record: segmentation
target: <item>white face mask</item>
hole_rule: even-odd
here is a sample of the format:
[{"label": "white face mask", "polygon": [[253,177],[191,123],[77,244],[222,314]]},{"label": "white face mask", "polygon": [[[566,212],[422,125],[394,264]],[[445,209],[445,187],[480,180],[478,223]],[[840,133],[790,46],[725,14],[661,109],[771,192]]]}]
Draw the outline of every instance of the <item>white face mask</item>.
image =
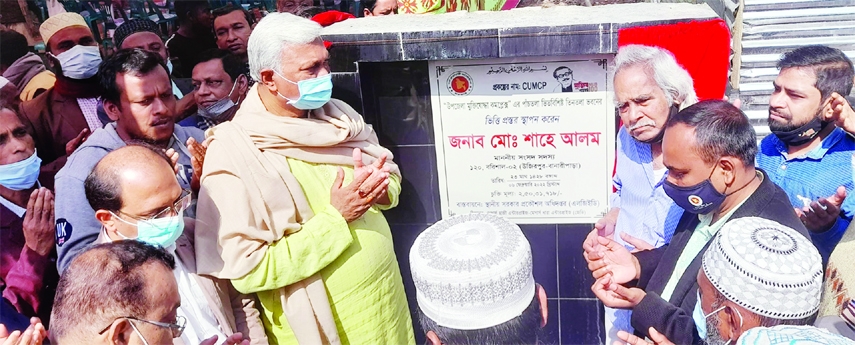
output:
[{"label": "white face mask", "polygon": [[234,83],[232,88],[227,96],[206,107],[199,107],[198,112],[200,116],[213,120],[219,120],[220,115],[225,113],[232,108],[238,104],[230,99],[236,87],[240,81],[241,76],[238,76]]},{"label": "white face mask", "polygon": [[73,79],[81,80],[90,78],[96,74],[102,61],[98,46],[87,46],[77,45],[67,51],[57,55],[50,54],[59,61],[64,76]]}]

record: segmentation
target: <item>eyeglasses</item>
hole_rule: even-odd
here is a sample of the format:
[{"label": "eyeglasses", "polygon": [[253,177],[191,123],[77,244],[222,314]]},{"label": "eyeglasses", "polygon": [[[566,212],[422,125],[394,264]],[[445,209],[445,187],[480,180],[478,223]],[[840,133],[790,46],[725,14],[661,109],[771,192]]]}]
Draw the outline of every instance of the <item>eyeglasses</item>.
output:
[{"label": "eyeglasses", "polygon": [[557,75],[557,78],[562,79],[567,77],[571,77],[572,76],[572,72],[565,72],[565,73]]},{"label": "eyeglasses", "polygon": [[[116,318],[119,319],[124,319],[146,323],[157,326],[163,328],[168,328],[171,332],[172,338],[177,338],[182,335],[186,325],[186,319],[182,316],[176,316],[176,323],[168,323],[153,321],[128,316]],[[106,327],[97,334],[102,334],[108,330],[112,325],[112,323]]]},{"label": "eyeglasses", "polygon": [[[189,207],[192,200],[192,192],[188,189],[183,189],[180,195],[173,205],[169,206],[150,217],[137,217],[118,210],[116,212],[122,214],[139,222],[150,222],[154,220],[183,214],[184,211]],[[138,224],[133,224],[119,217],[114,212],[114,216],[123,222],[130,225],[136,225]]]}]

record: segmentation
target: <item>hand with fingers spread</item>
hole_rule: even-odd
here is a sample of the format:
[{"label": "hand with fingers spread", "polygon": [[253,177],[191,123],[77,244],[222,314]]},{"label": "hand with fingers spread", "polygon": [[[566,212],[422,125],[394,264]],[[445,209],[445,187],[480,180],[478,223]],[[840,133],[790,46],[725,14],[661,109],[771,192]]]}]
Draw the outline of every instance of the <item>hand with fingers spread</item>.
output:
[{"label": "hand with fingers spread", "polygon": [[35,317],[31,319],[31,324],[24,332],[16,331],[9,333],[4,325],[0,324],[0,344],[5,345],[42,345],[47,336],[47,331],[39,319]]},{"label": "hand with fingers spread", "polygon": [[639,304],[646,295],[646,292],[638,288],[628,288],[614,282],[611,275],[607,274],[596,281],[591,288],[596,297],[607,307],[613,308],[630,309]]},{"label": "hand with fingers spread", "polygon": [[807,229],[813,232],[824,232],[831,228],[835,223],[840,215],[841,207],[847,195],[846,190],[844,186],[839,186],[834,195],[826,198],[821,198],[810,203],[810,205],[800,209],[796,208],[796,213],[805,225]]},{"label": "hand with fingers spread", "polygon": [[331,189],[330,202],[333,207],[339,212],[348,223],[360,218],[374,203],[381,193],[383,193],[388,185],[388,173],[375,169],[360,169],[354,171],[354,177],[352,182],[346,186],[343,186],[344,172],[342,168],[338,168],[337,175],[335,180]]},{"label": "hand with fingers spread", "polygon": [[186,145],[191,156],[191,163],[193,170],[193,175],[191,179],[191,188],[194,192],[198,192],[200,187],[200,182],[205,155],[207,151],[207,148],[213,138],[213,137],[208,138],[200,144],[193,138],[191,137],[187,140]]},{"label": "hand with fingers spread", "polygon": [[177,174],[179,171],[179,167],[178,163],[180,155],[172,148],[170,148],[165,151],[166,156],[169,157],[173,167],[174,172]]},{"label": "hand with fingers spread", "polygon": [[31,193],[26,209],[22,225],[26,245],[31,249],[40,255],[44,256],[49,254],[54,247],[55,242],[54,199],[52,192],[46,188],[38,188]]},{"label": "hand with fingers spread", "polygon": [[[371,165],[365,165],[362,158],[362,152],[359,148],[353,150],[354,170],[354,175],[359,171],[369,171],[378,170],[386,174],[387,180],[390,168],[384,165],[388,157],[384,154],[376,160]],[[388,198],[387,190],[384,188],[375,199],[373,203],[374,204],[388,205],[390,202]],[[366,196],[372,192],[375,186],[368,184],[359,185],[358,192],[361,197]],[[388,185],[388,181],[386,181],[386,185]]]},{"label": "hand with fingers spread", "polygon": [[640,273],[640,266],[636,258],[622,245],[614,241],[604,237],[597,237],[599,249],[586,250],[583,254],[588,262],[588,267],[595,279],[599,279],[608,274],[612,276],[614,281],[619,284],[626,283],[638,278]]},{"label": "hand with fingers spread", "polygon": [[669,340],[662,334],[652,327],[650,327],[648,331],[649,336],[653,343],[649,342],[644,339],[638,337],[628,332],[622,331],[618,331],[617,335],[619,339],[623,340],[623,343],[615,341],[614,345],[623,345],[627,344],[632,345],[674,345],[674,343]]},{"label": "hand with fingers spread", "polygon": [[78,135],[78,136],[69,141],[66,145],[65,151],[67,156],[69,156],[88,138],[91,133],[88,128],[84,128]]}]

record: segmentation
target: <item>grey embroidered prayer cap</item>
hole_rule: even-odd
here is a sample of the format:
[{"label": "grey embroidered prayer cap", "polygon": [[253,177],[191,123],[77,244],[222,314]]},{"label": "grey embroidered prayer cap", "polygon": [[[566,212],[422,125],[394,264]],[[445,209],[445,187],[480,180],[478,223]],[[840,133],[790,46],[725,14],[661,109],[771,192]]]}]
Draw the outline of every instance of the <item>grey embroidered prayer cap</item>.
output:
[{"label": "grey embroidered prayer cap", "polygon": [[724,225],[703,256],[702,269],[714,287],[729,300],[759,315],[779,319],[802,319],[818,312],[823,278],[823,270],[820,255],[812,243],[797,231],[773,221],[755,217],[733,219]]},{"label": "grey embroidered prayer cap", "polygon": [[530,244],[517,225],[499,216],[478,213],[451,217],[436,223],[418,236],[410,251],[410,263],[419,307],[425,315],[442,327],[465,330],[482,329],[501,324],[521,315],[534,299],[535,284],[532,272],[532,260]]}]

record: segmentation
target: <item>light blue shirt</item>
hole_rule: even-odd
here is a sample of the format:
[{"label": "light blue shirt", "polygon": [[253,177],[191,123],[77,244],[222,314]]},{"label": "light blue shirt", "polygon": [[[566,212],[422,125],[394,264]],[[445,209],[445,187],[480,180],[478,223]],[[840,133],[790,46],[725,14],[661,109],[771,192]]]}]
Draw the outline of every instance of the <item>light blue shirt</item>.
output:
[{"label": "light blue shirt", "polygon": [[616,190],[611,197],[611,206],[620,208],[615,230],[615,241],[628,246],[619,236],[622,232],[645,241],[656,247],[669,243],[683,212],[664,191],[663,186],[667,173],[658,178],[654,172],[651,145],[637,141],[622,126],[617,137],[617,154],[616,171],[613,179],[613,183]]}]

